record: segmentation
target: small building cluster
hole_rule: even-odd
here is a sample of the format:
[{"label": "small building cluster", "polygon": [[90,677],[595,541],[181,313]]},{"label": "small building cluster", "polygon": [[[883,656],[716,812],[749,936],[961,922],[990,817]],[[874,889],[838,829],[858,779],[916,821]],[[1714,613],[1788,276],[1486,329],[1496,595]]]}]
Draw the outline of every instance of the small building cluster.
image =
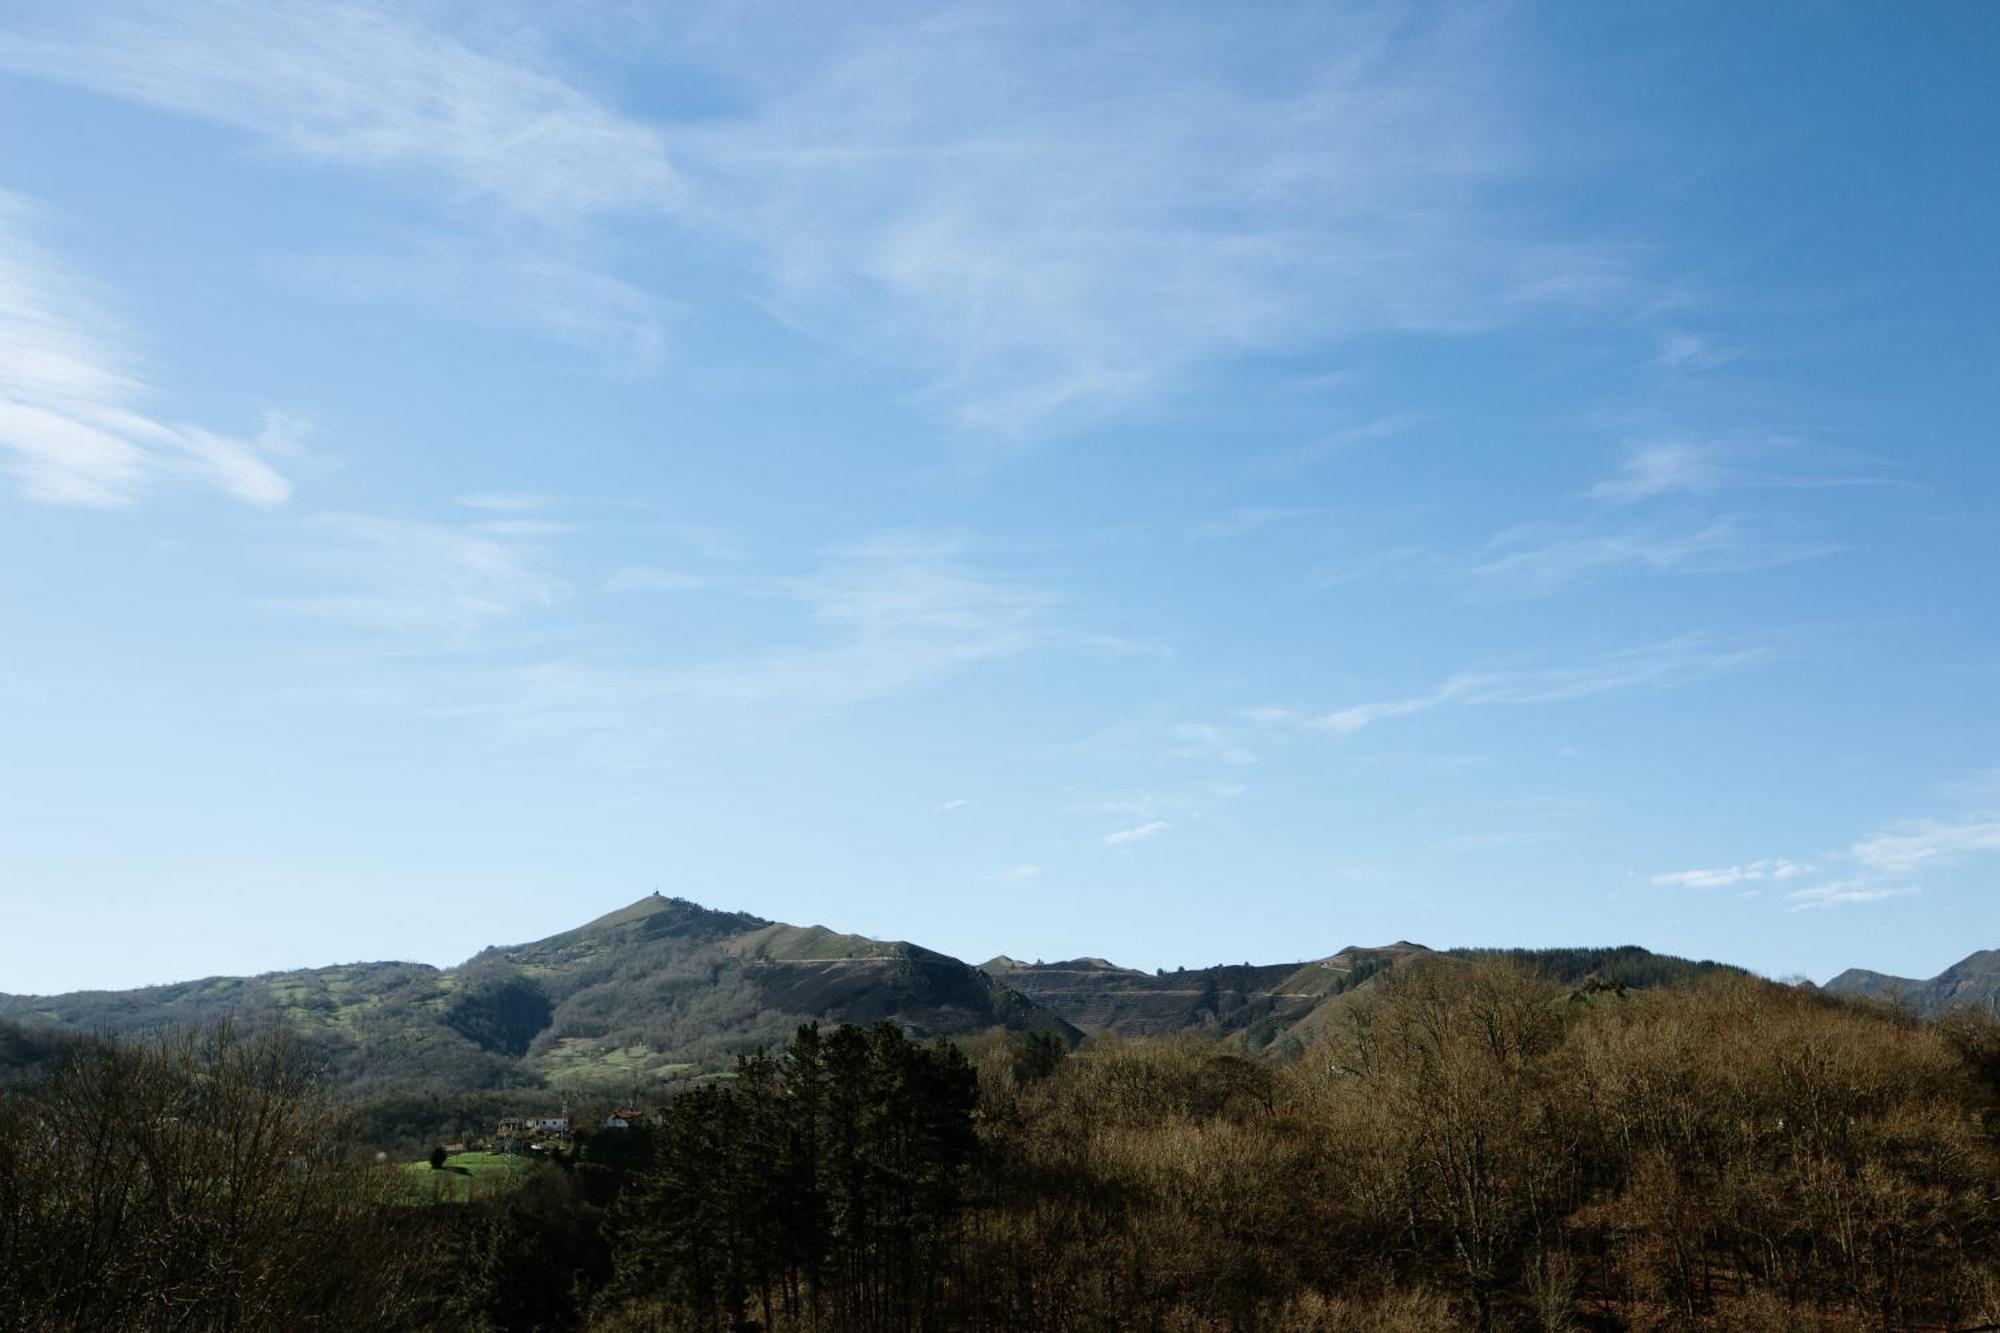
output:
[{"label": "small building cluster", "polygon": [[[505,1116],[498,1120],[493,1139],[493,1150],[501,1153],[522,1154],[548,1151],[554,1145],[551,1140],[568,1140],[579,1128],[566,1105],[562,1114],[551,1116]],[[624,1131],[659,1122],[659,1113],[633,1107],[616,1107],[605,1116],[599,1127],[601,1131]]]},{"label": "small building cluster", "polygon": [[511,1116],[499,1118],[494,1137],[494,1151],[515,1154],[543,1150],[547,1139],[567,1139],[572,1131],[571,1119],[567,1113],[555,1116]]}]

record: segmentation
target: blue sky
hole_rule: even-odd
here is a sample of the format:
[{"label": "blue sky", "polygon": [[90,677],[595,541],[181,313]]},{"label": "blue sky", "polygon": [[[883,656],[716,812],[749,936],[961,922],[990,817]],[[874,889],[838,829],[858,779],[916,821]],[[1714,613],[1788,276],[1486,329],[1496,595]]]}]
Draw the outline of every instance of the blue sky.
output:
[{"label": "blue sky", "polygon": [[0,3],[0,991],[37,992],[389,956],[439,962],[564,928],[652,890],[984,956],[1101,953],[1142,966],[1316,957],[1350,943],[1636,943],[1822,979],[1849,964],[1924,975],[2000,939],[2000,641],[1996,335],[2000,11],[1985,5],[658,6],[616,3],[341,4]]}]

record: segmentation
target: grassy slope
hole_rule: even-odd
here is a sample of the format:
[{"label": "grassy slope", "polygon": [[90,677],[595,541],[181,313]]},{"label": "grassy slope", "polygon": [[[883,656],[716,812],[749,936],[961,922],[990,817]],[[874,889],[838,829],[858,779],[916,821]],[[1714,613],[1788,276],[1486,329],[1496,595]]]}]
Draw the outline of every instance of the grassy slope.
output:
[{"label": "grassy slope", "polygon": [[521,1176],[535,1165],[531,1158],[483,1152],[466,1152],[449,1156],[442,1170],[432,1168],[427,1159],[408,1163],[401,1168],[413,1201],[428,1203],[443,1202],[460,1203],[510,1190],[518,1184]]}]

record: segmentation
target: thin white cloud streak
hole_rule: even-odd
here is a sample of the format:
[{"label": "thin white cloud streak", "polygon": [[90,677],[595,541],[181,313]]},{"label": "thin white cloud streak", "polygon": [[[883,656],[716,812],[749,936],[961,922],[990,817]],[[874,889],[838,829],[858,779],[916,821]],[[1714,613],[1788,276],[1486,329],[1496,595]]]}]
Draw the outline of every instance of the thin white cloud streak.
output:
[{"label": "thin white cloud streak", "polygon": [[1740,516],[1726,515],[1687,532],[1568,530],[1551,534],[1545,529],[1515,530],[1495,538],[1484,558],[1464,571],[1472,595],[1489,598],[1534,598],[1625,572],[1657,574],[1707,574],[1749,572],[1823,557],[1840,551],[1836,544],[1789,540],[1760,529],[1764,526]]},{"label": "thin white cloud streak", "polygon": [[254,507],[273,508],[288,501],[292,486],[269,459],[293,449],[302,427],[292,419],[270,415],[258,439],[246,440],[150,415],[135,405],[150,393],[119,335],[79,278],[27,236],[28,204],[0,192],[0,456],[27,498],[49,504],[106,508],[131,505],[163,484],[177,482],[207,487]]},{"label": "thin white cloud streak", "polygon": [[1217,517],[1194,523],[1189,530],[1189,535],[1198,539],[1229,539],[1249,536],[1271,527],[1324,516],[1333,511],[1326,506],[1246,506]]},{"label": "thin white cloud streak", "polygon": [[1172,730],[1176,743],[1172,753],[1177,758],[1218,761],[1240,767],[1258,763],[1258,754],[1236,741],[1228,731],[1212,723],[1178,723]]},{"label": "thin white cloud streak", "polygon": [[1795,890],[1787,895],[1787,911],[1827,910],[1846,905],[1864,904],[1919,895],[1922,891],[1920,887],[1912,885],[1883,885],[1865,880],[1832,883]]},{"label": "thin white cloud streak", "polygon": [[554,605],[570,591],[566,582],[544,569],[546,550],[529,538],[481,530],[488,525],[455,525],[359,514],[321,516],[304,527],[314,542],[295,557],[307,573],[341,590],[279,601],[282,609],[377,630],[436,635],[453,641],[464,639],[491,622]]},{"label": "thin white cloud streak", "polygon": [[1144,823],[1113,832],[1103,836],[1100,840],[1106,847],[1122,847],[1153,838],[1168,831],[1172,827],[1169,822],[1161,820],[1152,820]]},{"label": "thin white cloud streak", "polygon": [[1627,450],[1618,472],[1589,486],[1586,497],[1600,503],[1583,520],[1519,525],[1498,532],[1477,551],[1457,553],[1427,544],[1384,547],[1314,576],[1324,586],[1388,577],[1420,578],[1455,585],[1463,596],[1476,601],[1531,600],[1623,576],[1704,576],[1767,570],[1837,555],[1844,546],[1801,534],[1798,523],[1783,514],[1718,513],[1694,518],[1699,503],[1729,489],[1787,490],[1882,484],[1878,479],[1759,469],[1748,465],[1751,459],[1796,447],[1790,439],[1775,438],[1751,442],[1678,441],[1646,444]]},{"label": "thin white cloud streak", "polygon": [[1656,886],[1695,889],[1715,889],[1768,881],[1786,881],[1815,873],[1815,866],[1780,858],[1770,858],[1742,865],[1654,874],[1650,881]]},{"label": "thin white cloud streak", "polygon": [[[1586,492],[1589,498],[1616,506],[1666,498],[1706,496],[1729,490],[1807,490],[1894,485],[1895,481],[1881,476],[1849,475],[1826,471],[1826,460],[1813,458],[1798,439],[1779,434],[1747,437],[1650,439],[1627,447],[1615,473],[1594,483]],[[1791,466],[1780,465],[1780,459],[1789,459]]]},{"label": "thin white cloud streak", "polygon": [[1623,576],[1696,576],[1744,573],[1777,568],[1839,554],[1841,544],[1788,535],[1781,520],[1730,514],[1682,528],[1658,523],[1613,528],[1600,523],[1516,527],[1497,534],[1477,554],[1455,553],[1432,546],[1408,544],[1381,548],[1343,564],[1315,571],[1313,581],[1324,588],[1385,579],[1411,579],[1442,582],[1475,602],[1529,601]]},{"label": "thin white cloud streak", "polygon": [[1399,699],[1364,703],[1322,714],[1269,706],[1245,710],[1244,717],[1261,725],[1346,738],[1378,722],[1452,708],[1543,705],[1642,691],[1662,691],[1684,687],[1757,663],[1765,656],[1761,648],[1719,648],[1694,638],[1680,638],[1608,654],[1588,663],[1557,667],[1472,669],[1454,674],[1429,691]]},{"label": "thin white cloud streak", "polygon": [[1680,492],[1710,493],[1722,485],[1726,476],[1718,448],[1709,444],[1676,441],[1641,445],[1628,452],[1617,475],[1597,482],[1589,489],[1590,498],[1615,502],[1627,502]]},{"label": "thin white cloud streak", "polygon": [[1718,347],[1705,337],[1684,333],[1669,334],[1663,341],[1656,359],[1658,364],[1673,369],[1703,370],[1716,368],[1730,360],[1733,354],[1729,351]]},{"label": "thin white cloud streak", "polygon": [[[1932,818],[1904,821],[1857,840],[1826,858],[1837,870],[1838,878],[1793,889],[1785,897],[1787,911],[1822,910],[1916,896],[1923,892],[1922,877],[1951,867],[1972,856],[2000,852],[2000,815],[1984,812],[1951,819]],[[1782,858],[1771,858],[1742,865],[1653,875],[1651,881],[1655,886],[1697,889],[1728,888],[1747,883],[1792,880],[1820,874],[1819,867]]]}]

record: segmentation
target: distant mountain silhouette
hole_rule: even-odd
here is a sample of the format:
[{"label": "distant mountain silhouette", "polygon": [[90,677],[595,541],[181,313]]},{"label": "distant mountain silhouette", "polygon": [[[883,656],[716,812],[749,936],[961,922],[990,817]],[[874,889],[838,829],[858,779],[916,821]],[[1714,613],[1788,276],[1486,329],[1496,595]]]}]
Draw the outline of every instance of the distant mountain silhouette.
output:
[{"label": "distant mountain silhouette", "polygon": [[1955,1007],[1972,1006],[2000,1014],[2000,950],[1982,950],[1971,954],[1929,980],[1904,978],[1863,969],[1850,969],[1831,979],[1822,989],[1832,993],[1859,996],[1905,1004],[1923,1014],[1935,1016]]}]

